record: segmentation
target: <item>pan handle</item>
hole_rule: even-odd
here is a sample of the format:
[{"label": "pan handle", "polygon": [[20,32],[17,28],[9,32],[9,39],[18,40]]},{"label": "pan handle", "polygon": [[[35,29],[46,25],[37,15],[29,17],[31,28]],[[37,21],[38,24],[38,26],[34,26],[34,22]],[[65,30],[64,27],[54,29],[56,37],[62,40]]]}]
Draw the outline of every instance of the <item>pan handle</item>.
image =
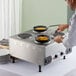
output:
[{"label": "pan handle", "polygon": [[52,27],[59,26],[59,24],[55,24],[57,25],[50,25],[47,27]]}]

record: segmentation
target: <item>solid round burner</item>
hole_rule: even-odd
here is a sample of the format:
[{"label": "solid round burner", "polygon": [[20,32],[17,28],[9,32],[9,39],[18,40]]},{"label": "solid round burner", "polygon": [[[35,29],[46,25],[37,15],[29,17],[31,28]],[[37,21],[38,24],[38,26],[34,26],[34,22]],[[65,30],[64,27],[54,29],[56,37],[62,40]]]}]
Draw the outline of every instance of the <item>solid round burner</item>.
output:
[{"label": "solid round burner", "polygon": [[18,34],[18,38],[19,37],[23,39],[29,38],[29,37],[33,35],[26,33],[20,33],[22,34]]}]

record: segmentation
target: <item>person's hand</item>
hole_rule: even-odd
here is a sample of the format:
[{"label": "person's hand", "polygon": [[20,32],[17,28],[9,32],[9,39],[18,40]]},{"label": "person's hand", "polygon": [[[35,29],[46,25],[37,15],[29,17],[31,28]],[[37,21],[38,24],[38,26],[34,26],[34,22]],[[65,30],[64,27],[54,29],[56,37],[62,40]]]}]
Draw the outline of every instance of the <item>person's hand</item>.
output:
[{"label": "person's hand", "polygon": [[54,36],[54,41],[58,43],[61,43],[63,39],[64,38],[60,35],[59,35],[55,37]]},{"label": "person's hand", "polygon": [[63,31],[70,26],[67,24],[60,24],[57,29],[57,32],[59,32]]}]

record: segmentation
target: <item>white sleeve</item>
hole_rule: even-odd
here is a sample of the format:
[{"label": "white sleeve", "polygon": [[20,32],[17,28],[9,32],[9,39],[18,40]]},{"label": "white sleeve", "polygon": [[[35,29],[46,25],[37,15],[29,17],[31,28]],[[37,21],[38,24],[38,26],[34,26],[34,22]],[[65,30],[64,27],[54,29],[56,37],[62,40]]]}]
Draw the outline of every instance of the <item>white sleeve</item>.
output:
[{"label": "white sleeve", "polygon": [[68,50],[68,48],[72,48],[71,44],[69,43],[68,34],[67,34],[63,40],[63,44]]}]

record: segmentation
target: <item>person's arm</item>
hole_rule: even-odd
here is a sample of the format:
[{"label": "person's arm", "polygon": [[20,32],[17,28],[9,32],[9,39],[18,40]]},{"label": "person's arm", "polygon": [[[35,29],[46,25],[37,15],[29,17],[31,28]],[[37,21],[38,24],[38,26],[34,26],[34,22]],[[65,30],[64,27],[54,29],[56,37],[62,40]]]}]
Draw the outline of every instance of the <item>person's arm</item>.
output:
[{"label": "person's arm", "polygon": [[64,31],[65,29],[69,28],[69,25],[67,24],[60,24],[57,29],[58,32]]},{"label": "person's arm", "polygon": [[58,43],[61,43],[63,41],[63,37],[61,35],[57,35],[59,36],[54,37],[54,41]]}]

